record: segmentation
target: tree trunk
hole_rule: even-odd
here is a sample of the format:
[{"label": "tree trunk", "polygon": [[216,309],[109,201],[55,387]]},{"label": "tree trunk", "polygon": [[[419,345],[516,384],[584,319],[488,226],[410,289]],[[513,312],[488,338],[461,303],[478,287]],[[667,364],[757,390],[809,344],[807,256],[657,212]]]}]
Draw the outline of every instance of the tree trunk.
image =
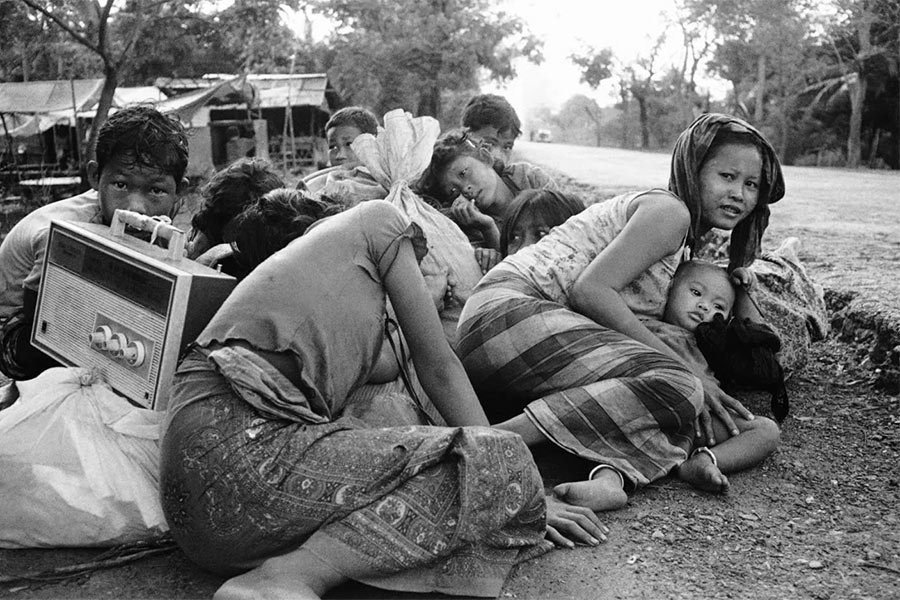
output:
[{"label": "tree trunk", "polygon": [[878,150],[880,143],[882,129],[876,128],[873,138],[870,145],[869,156],[867,166],[870,168],[874,168],[877,166]]},{"label": "tree trunk", "polygon": [[851,168],[859,168],[861,160],[861,138],[863,106],[866,93],[867,85],[866,79],[862,73],[856,73],[855,81],[851,80],[850,85],[851,111],[850,122],[847,146],[847,166]]},{"label": "tree trunk", "polygon": [[440,89],[436,81],[434,81],[424,86],[421,91],[419,97],[417,114],[420,116],[431,116],[437,119],[440,115],[441,106]]},{"label": "tree trunk", "polygon": [[28,47],[26,44],[17,43],[17,50],[20,52],[23,82],[30,82],[30,65]]},{"label": "tree trunk", "polygon": [[596,145],[597,147],[601,147],[601,115],[599,111],[596,113],[589,108],[591,107],[585,106],[584,108],[585,112],[594,125]]},{"label": "tree trunk", "polygon": [[871,29],[876,18],[871,8],[867,2],[861,2],[860,6],[861,12],[857,21],[857,34],[859,42],[859,49],[855,63],[855,73],[851,74],[849,85],[851,100],[851,113],[847,147],[847,166],[851,168],[859,168],[861,161],[861,144],[862,116],[867,88],[866,72],[864,59],[872,54]]},{"label": "tree trunk", "polygon": [[636,97],[639,108],[639,115],[641,131],[641,148],[644,150],[648,150],[650,146],[649,125],[649,118],[647,108],[647,99],[643,96]]},{"label": "tree trunk", "polygon": [[757,62],[757,95],[755,105],[754,121],[758,125],[762,124],[764,117],[764,102],[766,90],[766,58],[765,54],[761,53]]},{"label": "tree trunk", "polygon": [[117,85],[118,77],[117,68],[106,62],[104,69],[105,80],[97,106],[96,112],[91,127],[88,143],[82,158],[82,165],[86,165],[86,160],[94,160],[97,139],[100,128],[108,116],[109,110],[112,105]]},{"label": "tree trunk", "polygon": [[622,148],[630,148],[629,139],[629,122],[630,112],[629,107],[630,105],[628,91],[626,86],[620,84],[620,96],[622,100]]}]

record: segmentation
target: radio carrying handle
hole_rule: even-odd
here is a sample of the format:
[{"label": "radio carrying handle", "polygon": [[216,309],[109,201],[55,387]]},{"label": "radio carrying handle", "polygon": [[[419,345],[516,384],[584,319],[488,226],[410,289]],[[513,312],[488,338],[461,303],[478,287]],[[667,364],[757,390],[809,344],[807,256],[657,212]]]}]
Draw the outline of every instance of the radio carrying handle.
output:
[{"label": "radio carrying handle", "polygon": [[126,225],[138,230],[152,233],[150,244],[158,238],[166,239],[168,243],[168,259],[173,260],[179,260],[183,258],[186,238],[185,232],[174,226],[168,221],[161,218],[148,216],[132,211],[116,208],[110,226],[110,232],[112,236],[121,237],[125,236],[125,229]]}]

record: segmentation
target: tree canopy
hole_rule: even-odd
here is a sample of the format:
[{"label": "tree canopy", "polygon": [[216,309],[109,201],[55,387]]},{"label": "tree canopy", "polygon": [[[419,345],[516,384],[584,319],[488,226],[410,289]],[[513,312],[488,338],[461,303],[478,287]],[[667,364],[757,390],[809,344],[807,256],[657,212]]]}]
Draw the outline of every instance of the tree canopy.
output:
[{"label": "tree canopy", "polygon": [[528,33],[523,20],[495,8],[495,3],[488,0],[319,0],[312,3],[316,10],[339,24],[325,44],[331,48],[329,59],[329,75],[341,94],[351,102],[367,105],[382,113],[401,106],[421,115],[441,116],[441,92],[477,88],[482,71],[494,80],[505,81],[515,76],[513,59],[521,56],[538,63],[541,59],[541,42]]},{"label": "tree canopy", "polygon": [[[493,0],[234,0],[227,2],[156,0],[0,0],[0,81],[105,77],[106,83],[96,118],[102,122],[117,85],[150,85],[157,77],[197,77],[207,73],[254,73],[325,72],[344,103],[365,105],[379,114],[398,107],[455,124],[459,106],[488,79],[503,82],[513,78],[518,59],[541,63],[543,46],[519,17],[503,11]],[[668,29],[647,42],[644,51],[627,63],[607,48],[587,49],[570,57],[584,83],[595,88],[606,79],[616,81],[620,92],[619,113],[600,112],[597,103],[576,102],[595,127],[595,142],[615,140],[626,146],[668,148],[673,136],[701,111],[720,110],[744,117],[765,131],[787,163],[900,165],[900,2],[894,0],[674,0]],[[319,42],[289,26],[285,17],[296,12],[317,13],[334,25],[327,38]],[[729,96],[717,103],[696,82],[705,74],[730,83]],[[659,51],[664,41],[680,40],[681,56],[668,64]]]}]

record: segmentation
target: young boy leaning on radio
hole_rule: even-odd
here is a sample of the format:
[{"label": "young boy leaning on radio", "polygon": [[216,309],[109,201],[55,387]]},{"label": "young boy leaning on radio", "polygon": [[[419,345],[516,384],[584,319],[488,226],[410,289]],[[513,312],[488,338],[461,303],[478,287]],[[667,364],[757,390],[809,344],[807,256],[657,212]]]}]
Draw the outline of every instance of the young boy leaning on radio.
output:
[{"label": "young boy leaning on radio", "polygon": [[188,139],[183,125],[149,106],[136,106],[122,109],[111,115],[99,130],[95,159],[89,162],[87,172],[92,189],[79,195],[43,206],[30,213],[14,226],[0,246],[0,372],[14,380],[31,379],[57,363],[30,344],[30,335],[36,307],[41,273],[51,219],[109,224],[116,209],[125,209],[150,216],[173,216],[177,206],[178,195],[188,182],[184,177],[188,162]]}]

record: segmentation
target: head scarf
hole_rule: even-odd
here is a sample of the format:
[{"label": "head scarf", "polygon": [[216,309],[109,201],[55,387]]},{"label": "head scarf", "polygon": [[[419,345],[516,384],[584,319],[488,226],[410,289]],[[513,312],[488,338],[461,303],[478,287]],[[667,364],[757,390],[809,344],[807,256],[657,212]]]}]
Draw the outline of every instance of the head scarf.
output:
[{"label": "head scarf", "polygon": [[770,214],[769,205],[781,199],[785,193],[785,185],[779,161],[772,146],[754,127],[742,120],[725,114],[707,113],[697,118],[677,139],[673,153],[668,189],[684,201],[691,213],[691,247],[695,250],[694,244],[698,244],[701,207],[699,171],[718,132],[729,131],[749,134],[760,152],[763,164],[757,204],[753,211],[733,229],[729,249],[729,271],[739,267],[749,265],[757,256]]}]

